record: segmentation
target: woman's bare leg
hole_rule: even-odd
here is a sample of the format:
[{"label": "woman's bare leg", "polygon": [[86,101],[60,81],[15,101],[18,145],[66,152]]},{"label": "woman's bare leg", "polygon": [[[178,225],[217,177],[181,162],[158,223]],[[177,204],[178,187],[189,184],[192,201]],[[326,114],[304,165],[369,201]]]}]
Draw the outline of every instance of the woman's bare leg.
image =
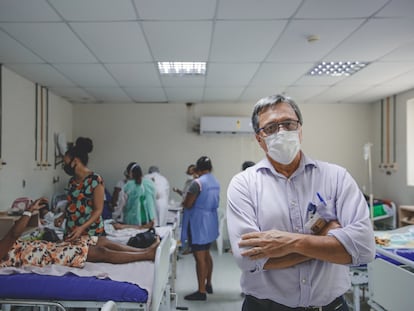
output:
[{"label": "woman's bare leg", "polygon": [[[99,237],[96,246],[100,247],[104,247],[108,249],[119,251],[130,252],[142,252],[143,249],[137,248],[120,243],[112,241],[105,237]],[[159,237],[157,237],[157,241],[147,248],[155,247],[156,248],[158,246],[159,242]]]},{"label": "woman's bare leg", "polygon": [[[119,249],[112,249],[102,245],[96,244],[98,245],[91,245],[89,248],[86,261],[91,262],[103,262],[117,264],[127,263],[131,262],[149,260],[155,260],[156,249],[160,242],[158,238],[154,244],[147,248],[143,249],[132,248],[132,251],[129,251],[129,246],[127,251]],[[119,244],[114,242],[108,244],[112,246],[112,243],[115,245]]]}]

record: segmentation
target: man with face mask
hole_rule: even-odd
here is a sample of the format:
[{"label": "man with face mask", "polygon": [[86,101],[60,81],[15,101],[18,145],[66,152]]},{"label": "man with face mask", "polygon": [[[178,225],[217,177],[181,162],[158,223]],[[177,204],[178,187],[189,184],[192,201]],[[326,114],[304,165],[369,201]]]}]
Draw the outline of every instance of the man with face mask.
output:
[{"label": "man with face mask", "polygon": [[375,247],[374,236],[366,201],[353,178],[344,168],[328,163],[314,160],[305,155],[300,149],[303,119],[299,108],[292,99],[279,95],[273,95],[259,100],[253,109],[252,122],[256,139],[267,156],[252,168],[235,175],[229,184],[227,196],[227,220],[229,236],[234,256],[242,272],[241,285],[245,298],[242,311],[283,310],[303,310],[344,311],[349,310],[342,296],[350,287],[349,265],[365,264],[373,260],[375,255]]}]

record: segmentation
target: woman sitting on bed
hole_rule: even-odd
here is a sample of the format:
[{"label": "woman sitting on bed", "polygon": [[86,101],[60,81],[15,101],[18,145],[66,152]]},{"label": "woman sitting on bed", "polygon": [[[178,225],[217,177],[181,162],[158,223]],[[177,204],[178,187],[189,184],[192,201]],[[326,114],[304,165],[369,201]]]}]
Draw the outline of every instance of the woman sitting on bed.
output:
[{"label": "woman sitting on bed", "polygon": [[93,144],[91,138],[82,137],[78,137],[74,145],[67,150],[63,159],[63,169],[70,177],[67,188],[67,197],[68,203],[62,215],[55,220],[55,226],[60,227],[66,218],[65,236],[65,240],[74,241],[83,235],[96,236],[104,236],[104,229],[102,215],[104,204],[104,183],[101,176],[87,167],[89,159],[88,155],[93,149]]},{"label": "woman sitting on bed", "polygon": [[18,267],[26,265],[41,266],[56,264],[73,267],[82,268],[86,261],[91,262],[104,262],[108,263],[119,264],[145,260],[154,260],[157,246],[160,242],[159,239],[152,245],[144,250],[113,242],[104,237],[91,236],[85,235],[75,241],[49,242],[41,240],[29,240],[25,241],[20,238],[30,220],[32,213],[42,208],[48,201],[44,198],[40,198],[32,203],[31,205],[15,223],[6,235],[0,241],[0,267]]}]

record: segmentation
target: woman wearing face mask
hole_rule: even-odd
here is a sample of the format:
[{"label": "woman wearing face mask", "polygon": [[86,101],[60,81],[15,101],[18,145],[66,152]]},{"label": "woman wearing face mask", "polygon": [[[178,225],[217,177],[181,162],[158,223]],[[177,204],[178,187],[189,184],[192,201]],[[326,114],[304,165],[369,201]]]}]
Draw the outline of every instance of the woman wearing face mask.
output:
[{"label": "woman wearing face mask", "polygon": [[88,153],[92,152],[93,146],[91,139],[82,137],[79,137],[76,141],[75,145],[68,149],[64,157],[63,169],[71,177],[68,183],[67,192],[68,203],[64,213],[60,217],[55,220],[55,226],[61,226],[65,218],[66,224],[64,236],[66,241],[74,241],[83,235],[96,236],[104,235],[104,228],[101,214],[102,214],[104,202],[104,185],[102,177],[88,168]]}]

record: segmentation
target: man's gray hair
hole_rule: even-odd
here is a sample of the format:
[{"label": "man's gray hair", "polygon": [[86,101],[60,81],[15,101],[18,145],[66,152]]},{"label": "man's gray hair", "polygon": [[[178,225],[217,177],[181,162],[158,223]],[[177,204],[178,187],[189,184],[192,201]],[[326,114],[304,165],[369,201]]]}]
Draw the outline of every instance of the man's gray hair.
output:
[{"label": "man's gray hair", "polygon": [[290,105],[294,111],[301,125],[303,124],[303,120],[301,112],[294,100],[289,97],[277,94],[278,95],[273,95],[265,97],[259,100],[255,105],[253,111],[251,120],[253,129],[256,134],[259,129],[259,114],[263,111],[272,106],[274,106],[280,103],[285,103]]}]

